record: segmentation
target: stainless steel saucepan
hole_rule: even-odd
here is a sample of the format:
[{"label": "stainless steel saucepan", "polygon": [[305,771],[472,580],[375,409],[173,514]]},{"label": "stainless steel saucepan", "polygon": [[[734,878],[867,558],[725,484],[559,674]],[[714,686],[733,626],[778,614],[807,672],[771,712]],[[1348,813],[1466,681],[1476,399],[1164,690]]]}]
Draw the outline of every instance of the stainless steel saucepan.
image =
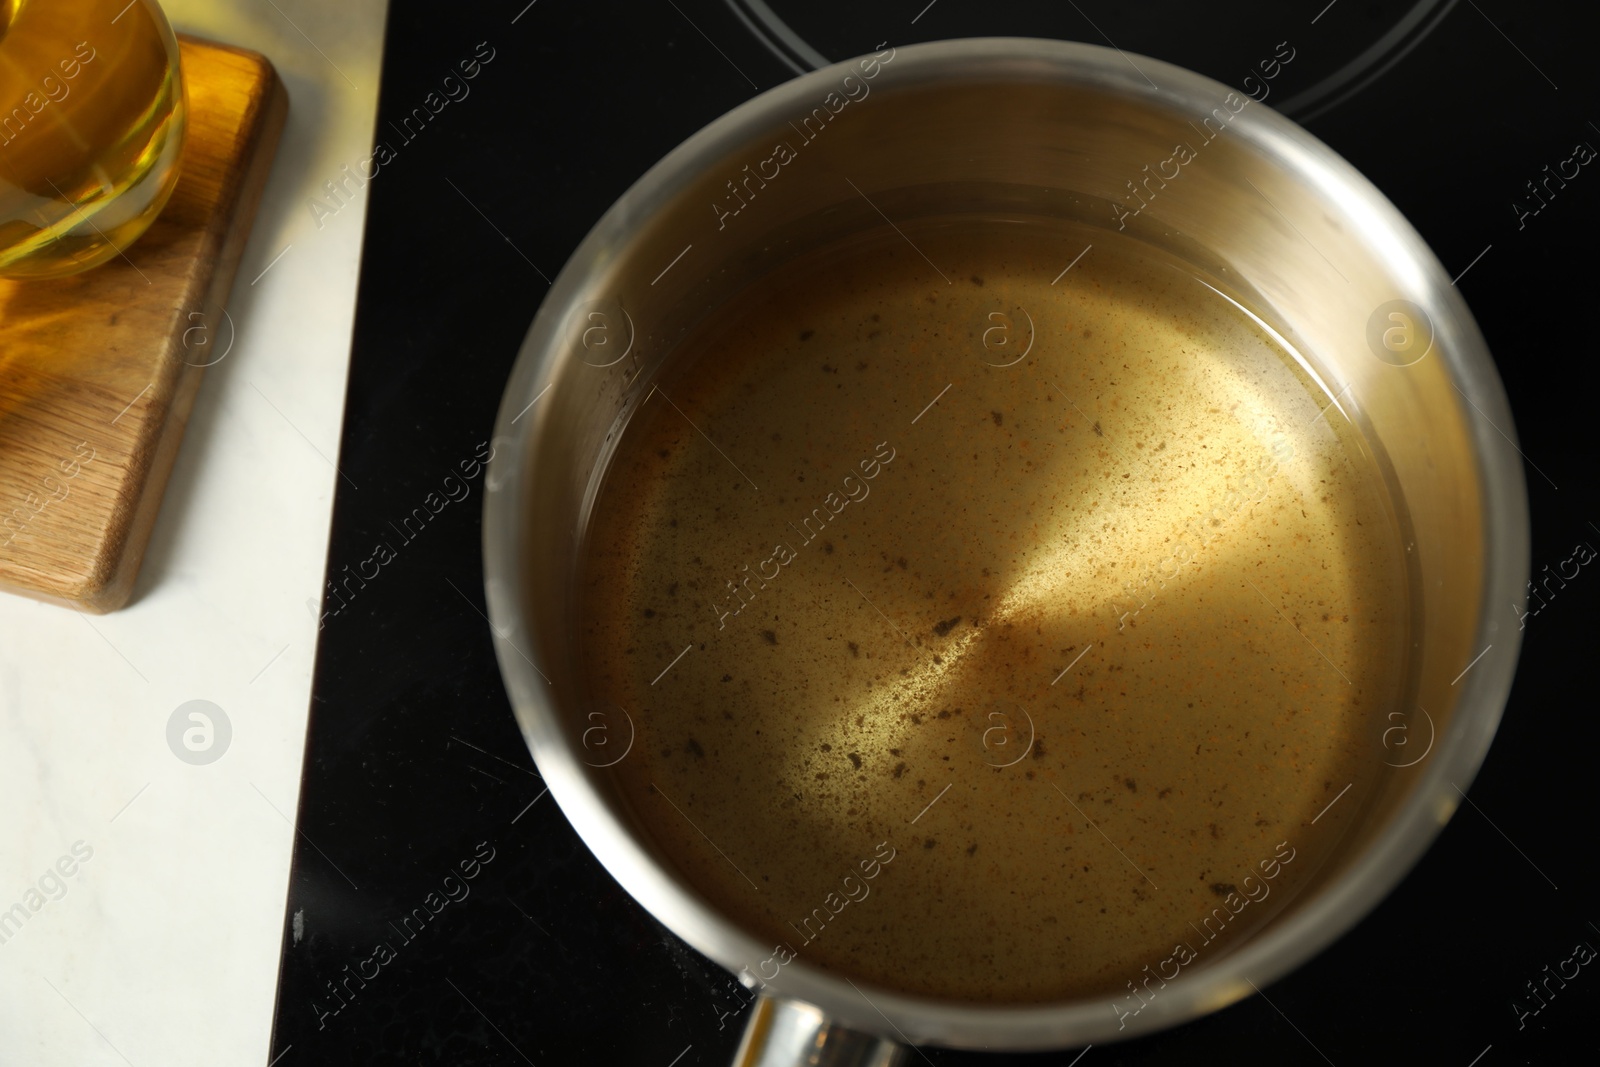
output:
[{"label": "stainless steel saucepan", "polygon": [[690,889],[632,821],[604,765],[628,740],[620,723],[603,750],[583,697],[573,620],[580,549],[601,476],[622,432],[688,330],[752,279],[809,250],[895,220],[984,211],[1072,219],[1159,245],[1229,280],[1307,361],[1340,408],[1382,451],[1409,526],[1415,648],[1413,705],[1426,709],[1405,752],[1373,747],[1387,768],[1359,824],[1292,903],[1230,952],[1189,967],[1139,1014],[1121,1019],[1106,997],[1018,1007],[951,1004],[848,981],[798,959],[782,968],[750,1012],[741,1065],[897,1063],[906,1042],[1016,1050],[1072,1047],[1170,1026],[1232,1003],[1298,966],[1359,920],[1409,871],[1451,815],[1490,745],[1510,687],[1520,639],[1509,606],[1521,598],[1529,567],[1528,509],[1507,400],[1477,327],[1441,265],[1406,220],[1365,178],[1317,140],[1249,94],[1159,61],[1082,44],[1030,39],[970,39],[891,49],[811,73],[759,95],[694,135],[641,177],[596,224],[550,289],[527,336],[500,405],[483,522],[486,585],[499,662],[521,729],[551,793],[590,849],[634,899],[695,948],[735,973],[769,951]]}]

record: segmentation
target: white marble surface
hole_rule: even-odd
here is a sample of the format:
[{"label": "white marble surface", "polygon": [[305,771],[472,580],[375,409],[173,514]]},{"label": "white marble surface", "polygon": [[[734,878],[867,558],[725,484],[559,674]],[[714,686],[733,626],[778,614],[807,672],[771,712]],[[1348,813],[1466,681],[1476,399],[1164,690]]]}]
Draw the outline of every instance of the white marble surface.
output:
[{"label": "white marble surface", "polygon": [[[175,28],[262,51],[277,65],[292,99],[288,125],[228,308],[237,331],[232,351],[206,374],[131,606],[102,618],[0,595],[0,906],[22,905],[28,916],[0,929],[0,1063],[48,1066],[266,1064],[316,631],[307,600],[317,597],[325,559],[365,206],[365,191],[319,226],[307,201],[344,163],[358,164],[372,144],[385,0],[164,0]],[[167,745],[167,722],[177,707],[201,699],[221,707],[233,729],[225,754],[207,766],[186,764]]]}]

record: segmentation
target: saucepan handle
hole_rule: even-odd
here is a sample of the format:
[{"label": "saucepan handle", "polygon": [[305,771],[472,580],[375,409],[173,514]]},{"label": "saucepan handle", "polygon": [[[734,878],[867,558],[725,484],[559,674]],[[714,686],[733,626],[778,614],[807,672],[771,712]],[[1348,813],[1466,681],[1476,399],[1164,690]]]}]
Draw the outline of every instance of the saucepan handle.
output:
[{"label": "saucepan handle", "polygon": [[838,1025],[821,1010],[801,1001],[763,996],[755,1001],[739,1048],[733,1060],[733,1067],[899,1067],[906,1062],[907,1049],[895,1042]]}]

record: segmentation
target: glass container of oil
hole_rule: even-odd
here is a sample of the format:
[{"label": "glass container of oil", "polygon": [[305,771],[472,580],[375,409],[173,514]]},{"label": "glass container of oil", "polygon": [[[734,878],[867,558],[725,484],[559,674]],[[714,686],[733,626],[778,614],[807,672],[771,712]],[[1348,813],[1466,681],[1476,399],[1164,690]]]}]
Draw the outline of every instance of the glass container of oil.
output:
[{"label": "glass container of oil", "polygon": [[47,278],[73,274],[115,258],[144,232],[166,204],[177,181],[186,112],[177,41],[156,0],[0,0],[0,277]]}]

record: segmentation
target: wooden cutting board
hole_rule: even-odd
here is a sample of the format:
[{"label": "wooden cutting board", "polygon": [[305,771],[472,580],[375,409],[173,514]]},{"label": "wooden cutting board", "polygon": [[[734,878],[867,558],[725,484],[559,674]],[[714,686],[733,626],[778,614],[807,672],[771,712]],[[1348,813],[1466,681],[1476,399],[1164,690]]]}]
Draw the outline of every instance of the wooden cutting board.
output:
[{"label": "wooden cutting board", "polygon": [[216,362],[232,339],[232,323],[223,311],[286,117],[287,95],[269,60],[259,54],[179,35],[190,112],[179,181],[167,206],[143,237],[106,265],[66,279],[20,282],[0,279],[0,589],[100,613],[123,606],[131,591],[205,366]]}]

